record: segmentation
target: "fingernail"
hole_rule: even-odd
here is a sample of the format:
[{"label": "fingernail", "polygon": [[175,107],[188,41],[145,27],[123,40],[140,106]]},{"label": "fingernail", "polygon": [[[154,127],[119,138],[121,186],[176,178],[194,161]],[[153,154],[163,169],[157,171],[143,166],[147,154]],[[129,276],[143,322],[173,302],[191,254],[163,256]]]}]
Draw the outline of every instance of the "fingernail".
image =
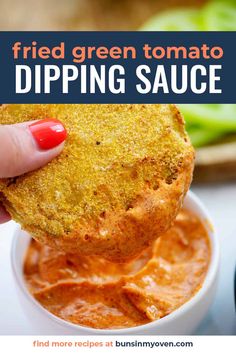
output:
[{"label": "fingernail", "polygon": [[41,120],[34,123],[29,126],[30,131],[38,145],[42,150],[48,150],[53,148],[59,145],[63,142],[64,142],[67,136],[67,132],[65,128],[61,122],[59,120],[55,119],[43,119],[45,120]]}]

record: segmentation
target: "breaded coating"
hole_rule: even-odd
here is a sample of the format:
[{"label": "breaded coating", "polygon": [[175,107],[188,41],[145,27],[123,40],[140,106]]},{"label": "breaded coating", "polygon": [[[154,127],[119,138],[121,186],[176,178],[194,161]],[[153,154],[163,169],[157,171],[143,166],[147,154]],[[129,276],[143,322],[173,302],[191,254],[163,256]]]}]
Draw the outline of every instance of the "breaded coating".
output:
[{"label": "breaded coating", "polygon": [[68,137],[62,154],[43,168],[16,178],[0,180],[1,200],[13,218],[38,241],[67,252],[88,255],[99,255],[115,262],[123,262],[136,256],[170,227],[182,204],[183,198],[189,187],[192,176],[194,152],[184,128],[184,121],[176,106],[168,104],[144,105],[71,104],[45,104],[19,105],[3,105],[0,109],[0,124],[11,124],[35,119],[56,118],[63,122],[68,132]]}]

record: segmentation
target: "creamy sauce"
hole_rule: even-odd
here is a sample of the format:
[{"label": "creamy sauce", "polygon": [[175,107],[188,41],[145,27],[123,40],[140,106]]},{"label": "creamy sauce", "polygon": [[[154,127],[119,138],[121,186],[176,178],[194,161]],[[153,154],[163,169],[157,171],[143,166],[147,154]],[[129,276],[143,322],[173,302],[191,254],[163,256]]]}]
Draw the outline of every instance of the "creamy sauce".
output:
[{"label": "creamy sauce", "polygon": [[209,238],[207,232],[199,219],[187,210],[181,210],[172,228],[154,243],[153,247],[146,250],[142,255],[126,264],[114,264],[97,257],[82,257],[64,253],[39,244],[32,240],[28,249],[24,266],[24,274],[29,290],[41,305],[55,315],[67,321],[89,327],[105,329],[112,329],[138,326],[164,317],[179,307],[191,298],[201,287],[207,271],[211,255]]}]

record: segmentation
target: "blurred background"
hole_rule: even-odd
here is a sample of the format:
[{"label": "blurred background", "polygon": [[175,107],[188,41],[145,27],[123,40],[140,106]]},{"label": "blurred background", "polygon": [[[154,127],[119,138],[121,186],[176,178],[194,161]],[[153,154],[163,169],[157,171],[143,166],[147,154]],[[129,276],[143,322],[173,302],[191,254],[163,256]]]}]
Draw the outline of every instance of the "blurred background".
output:
[{"label": "blurred background", "polygon": [[[236,31],[236,0],[67,0],[0,0],[0,30],[141,30],[182,31],[187,30],[202,31]],[[190,105],[180,105],[180,109],[185,117],[187,129],[193,144],[196,149],[196,161],[192,188],[209,210],[219,234],[221,249],[221,256],[220,279],[215,301],[208,315],[195,334],[236,334],[234,278],[236,251],[236,144],[236,105],[210,104],[204,104]],[[1,284],[5,290],[0,293],[0,312],[5,320],[4,334],[33,334],[30,327],[21,310],[16,297],[13,297],[14,285],[11,274],[10,259],[10,253],[12,234],[8,224],[0,227],[1,233],[7,233],[7,237],[0,237],[0,269],[2,269]],[[9,301],[11,297],[11,309],[5,306]]]},{"label": "blurred background", "polygon": [[[162,30],[166,31],[197,30],[216,30],[229,31],[236,30],[236,0],[123,0],[26,0],[22,1],[16,0],[0,0],[0,30],[127,30]],[[194,146],[197,150],[194,179],[194,183],[211,182],[216,182],[236,179],[236,105],[207,104],[197,105],[188,105],[179,106],[185,118],[188,132]]]},{"label": "blurred background", "polygon": [[0,0],[1,7],[0,16],[0,29],[3,30],[136,30],[146,22],[153,14],[160,13],[164,10],[173,8],[177,6],[199,6],[203,4],[203,0],[115,0],[25,0],[21,1],[17,0]]}]

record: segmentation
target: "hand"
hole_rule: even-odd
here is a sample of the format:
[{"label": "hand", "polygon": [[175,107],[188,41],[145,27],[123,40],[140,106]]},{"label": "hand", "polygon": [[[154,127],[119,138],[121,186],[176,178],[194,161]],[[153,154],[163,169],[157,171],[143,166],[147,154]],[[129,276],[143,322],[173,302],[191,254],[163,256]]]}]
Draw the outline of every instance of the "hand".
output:
[{"label": "hand", "polygon": [[[8,178],[18,176],[42,167],[62,152],[67,134],[66,130],[60,121],[53,119],[45,119],[38,121],[34,121],[12,125],[0,125],[0,178]],[[0,203],[0,224],[10,220],[10,215]]]}]

